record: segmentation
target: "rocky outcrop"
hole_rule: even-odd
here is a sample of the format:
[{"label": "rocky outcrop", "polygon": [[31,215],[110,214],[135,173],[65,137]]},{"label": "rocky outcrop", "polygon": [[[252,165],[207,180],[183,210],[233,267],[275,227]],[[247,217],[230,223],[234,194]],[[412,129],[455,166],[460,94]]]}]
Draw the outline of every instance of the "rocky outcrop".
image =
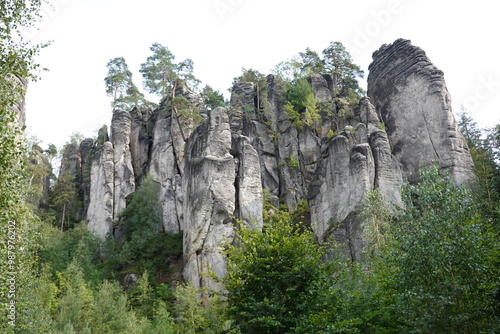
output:
[{"label": "rocky outcrop", "polygon": [[182,230],[183,213],[182,200],[182,185],[180,172],[178,168],[173,145],[171,121],[172,123],[172,117],[158,119],[153,130],[153,142],[151,150],[151,157],[149,167],[149,172],[155,181],[159,182],[161,187],[160,194],[160,201],[162,208],[162,214],[164,227],[166,231],[176,233]]},{"label": "rocky outcrop", "polygon": [[356,259],[361,248],[361,234],[359,230],[359,220],[353,219],[353,215],[357,210],[359,204],[367,190],[373,189],[375,182],[375,164],[370,146],[366,143],[357,144],[352,134],[345,132],[333,138],[329,144],[319,168],[318,178],[311,186],[309,201],[312,221],[316,223],[314,227],[315,233],[322,241],[333,234],[338,242],[347,246],[352,258]]},{"label": "rocky outcrop", "polygon": [[114,195],[115,187],[114,183],[115,179],[114,174],[114,150],[111,142],[105,142],[93,158],[90,177],[90,196],[87,214],[88,228],[103,240],[108,235],[112,235],[114,218]]},{"label": "rocky outcrop", "polygon": [[403,182],[403,177],[399,163],[391,153],[387,135],[383,129],[382,123],[369,99],[365,98],[360,101],[358,116],[362,122],[355,127],[347,127],[345,131],[332,139],[324,150],[318,166],[316,177],[311,183],[309,190],[309,204],[315,233],[320,240],[325,240],[331,236],[340,244],[353,260],[360,259],[363,244],[363,239],[361,225],[363,220],[360,214],[366,192],[373,189],[378,189],[387,202],[397,206],[402,204],[400,188]]},{"label": "rocky outcrop", "polygon": [[257,152],[251,144],[249,138],[242,136],[238,140],[238,148],[236,157],[238,166],[237,173],[235,180],[236,192],[236,208],[235,217],[239,219],[241,223],[248,227],[261,229],[263,225],[263,219],[262,215],[263,209],[262,183],[261,178],[259,157]]},{"label": "rocky outcrop", "polygon": [[206,275],[210,270],[221,278],[226,270],[225,257],[221,251],[225,244],[232,241],[236,227],[235,218],[239,218],[241,223],[249,227],[261,229],[263,224],[262,215],[263,205],[259,158],[256,150],[252,147],[248,138],[242,135],[237,138],[237,150],[231,154],[231,150],[233,138],[228,114],[224,108],[217,108],[211,112],[209,118],[191,135],[186,148],[186,161],[183,188],[185,194],[184,217],[186,223],[184,233],[184,253],[186,264],[184,270],[184,277],[195,286],[218,290],[220,287]]},{"label": "rocky outcrop", "polygon": [[332,92],[331,85],[329,86],[327,79],[329,76],[331,80],[331,76],[325,75],[327,76],[324,76],[320,74],[313,74],[310,79],[310,81],[313,91],[315,98],[320,101],[331,101],[333,100],[333,96]]},{"label": "rocky outcrop", "polygon": [[[365,97],[360,100],[359,116],[364,125],[363,131],[366,129],[366,139],[370,145],[374,159],[375,167],[375,182],[374,187],[379,190],[382,195],[389,204],[396,206],[402,206],[400,186],[403,182],[403,174],[401,169],[401,165],[392,154],[390,145],[387,134],[384,129],[384,126],[374,107],[371,103],[369,99]],[[361,141],[365,141],[365,139],[358,139]]]},{"label": "rocky outcrop", "polygon": [[82,181],[79,186],[80,186],[80,192],[82,196],[83,200],[83,211],[81,215],[82,219],[86,218],[86,214],[90,200],[91,171],[92,166],[93,154],[95,153],[96,145],[95,141],[91,138],[86,138],[81,142],[79,147],[81,162],[81,169]]},{"label": "rocky outcrop", "polygon": [[393,153],[401,164],[406,175],[411,182],[416,182],[418,169],[436,163],[444,170],[448,171],[456,184],[466,183],[474,178],[473,164],[467,145],[460,132],[451,110],[451,99],[445,84],[443,73],[433,65],[422,49],[412,45],[410,41],[399,39],[392,44],[384,45],[373,54],[373,61],[369,68],[370,72],[368,78],[368,95],[381,116],[385,126]]},{"label": "rocky outcrop", "polygon": [[28,84],[28,81],[24,78],[23,78],[16,75],[11,77],[15,84],[19,86],[22,91],[22,93],[19,97],[16,104],[14,105],[13,110],[16,115],[16,122],[19,128],[23,128],[26,124],[26,115],[25,111],[26,103],[25,104],[26,99],[25,96]]},{"label": "rocky outcrop", "polygon": [[217,108],[211,112],[209,117],[191,136],[186,149],[185,177],[183,181],[183,187],[185,194],[184,218],[186,222],[184,233],[184,254],[186,262],[184,273],[185,278],[196,287],[207,287],[213,289],[218,287],[204,274],[211,270],[217,275],[223,275],[225,271],[225,261],[221,251],[226,238],[231,240],[234,234],[233,215],[235,210],[236,190],[234,184],[236,176],[236,165],[234,157],[230,154],[231,142],[231,134],[228,115],[225,109]]},{"label": "rocky outcrop", "polygon": [[132,165],[132,158],[130,148],[130,138],[132,121],[130,113],[128,111],[114,110],[111,125],[111,141],[113,145],[114,179],[114,186],[113,215],[114,219],[117,219],[122,210],[126,207],[128,197],[135,192],[135,177]]},{"label": "rocky outcrop", "polygon": [[80,151],[80,145],[77,143],[68,143],[65,147],[63,153],[60,166],[59,173],[59,180],[64,174],[68,173],[72,176],[76,178],[81,174],[82,161]]},{"label": "rocky outcrop", "polygon": [[149,111],[141,111],[135,108],[130,112],[131,120],[131,126],[129,138],[129,145],[133,170],[136,184],[141,184],[147,172],[149,157],[150,141],[148,131],[148,122],[151,115]]},{"label": "rocky outcrop", "polygon": [[78,170],[91,162],[88,212],[87,217],[89,228],[102,238],[113,232],[113,223],[148,173],[160,184],[160,201],[165,232],[184,232],[184,278],[196,287],[221,289],[206,273],[212,272],[221,277],[227,269],[221,247],[232,241],[239,224],[261,229],[264,190],[275,207],[285,205],[294,210],[301,201],[308,200],[313,230],[319,240],[335,239],[352,259],[359,259],[363,245],[362,224],[363,199],[368,190],[378,189],[388,204],[402,205],[400,188],[406,178],[415,182],[417,169],[435,162],[450,172],[456,183],[463,183],[473,178],[471,157],[451,113],[450,100],[441,72],[432,65],[422,50],[401,39],[374,53],[368,81],[368,98],[362,98],[354,114],[340,111],[341,97],[334,95],[332,76],[315,74],[308,80],[320,109],[321,120],[313,126],[298,127],[290,121],[284,109],[286,85],[278,76],[266,76],[267,82],[239,82],[233,86],[229,109],[219,108],[207,113],[200,96],[182,85],[176,88],[175,97],[184,97],[183,107],[175,108],[167,97],[155,111],[114,111],[111,127],[111,141],[104,132],[95,143],[88,142],[68,151],[61,170]]}]

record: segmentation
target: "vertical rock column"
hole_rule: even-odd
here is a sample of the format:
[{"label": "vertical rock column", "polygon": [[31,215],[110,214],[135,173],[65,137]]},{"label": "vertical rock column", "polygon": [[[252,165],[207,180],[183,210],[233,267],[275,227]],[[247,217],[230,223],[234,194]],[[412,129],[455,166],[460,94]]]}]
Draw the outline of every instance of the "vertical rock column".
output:
[{"label": "vertical rock column", "polygon": [[115,110],[113,114],[111,126],[111,139],[114,149],[114,219],[117,220],[119,213],[126,207],[127,199],[135,190],[135,180],[130,147],[131,119],[130,113],[126,111]]},{"label": "vertical rock column", "polygon": [[153,143],[151,151],[151,156],[149,172],[155,181],[159,182],[161,187],[160,200],[162,207],[163,224],[166,231],[176,233],[181,230],[182,208],[179,204],[179,196],[181,196],[181,186],[177,181],[181,177],[177,173],[177,169],[172,138],[172,133],[171,128],[172,116],[167,118],[162,118],[157,120],[153,133]]},{"label": "vertical rock column", "polygon": [[356,144],[352,134],[345,132],[330,141],[325,158],[320,162],[318,177],[311,185],[309,193],[309,201],[312,221],[315,222],[314,230],[319,239],[323,240],[333,234],[337,242],[346,246],[346,250],[353,259],[359,258],[359,252],[362,247],[362,238],[359,228],[360,220],[356,218],[358,206],[366,191],[373,188],[375,180],[375,171],[374,160],[370,146],[366,143]]},{"label": "vertical rock column", "polygon": [[406,174],[410,181],[416,182],[418,169],[436,163],[444,170],[448,171],[456,184],[466,183],[474,179],[473,164],[466,142],[459,130],[451,109],[451,99],[445,84],[443,72],[434,66],[421,48],[412,45],[410,41],[399,39],[392,44],[383,46],[373,54],[373,61],[369,67],[368,86],[368,94],[377,111],[381,114],[389,139],[392,152],[401,163]]},{"label": "vertical rock column", "polygon": [[200,288],[221,289],[218,285],[205,274],[211,271],[219,276],[223,276],[226,270],[226,263],[221,251],[226,240],[232,240],[234,233],[233,216],[235,209],[236,190],[234,184],[236,176],[236,165],[234,157],[229,153],[231,148],[231,134],[228,115],[225,109],[217,108],[211,112],[209,118],[194,131],[187,143],[185,153],[185,171],[183,177],[183,187],[185,199],[184,210],[185,229],[184,234],[184,254],[186,263],[183,274],[187,281]]},{"label": "vertical rock column", "polygon": [[105,142],[98,152],[95,154],[92,162],[90,178],[90,193],[89,195],[90,201],[87,213],[88,229],[96,234],[99,238],[103,239],[109,234],[113,233],[114,198],[114,157],[113,146],[111,142]]}]

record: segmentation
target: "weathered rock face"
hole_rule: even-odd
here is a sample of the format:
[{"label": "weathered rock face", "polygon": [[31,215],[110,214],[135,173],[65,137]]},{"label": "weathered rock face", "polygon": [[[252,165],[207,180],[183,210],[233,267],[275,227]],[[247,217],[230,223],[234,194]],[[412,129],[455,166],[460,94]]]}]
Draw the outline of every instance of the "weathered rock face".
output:
[{"label": "weathered rock face", "polygon": [[238,223],[258,229],[262,228],[263,191],[268,192],[272,204],[278,207],[284,203],[292,210],[302,201],[308,200],[314,232],[320,241],[334,236],[352,259],[359,259],[363,245],[362,224],[363,199],[367,191],[377,188],[388,203],[401,206],[401,186],[405,179],[416,181],[415,174],[419,167],[436,162],[451,173],[456,183],[468,182],[473,176],[470,155],[451,113],[449,97],[442,75],[420,49],[403,40],[398,40],[392,45],[384,46],[374,54],[368,85],[369,98],[362,98],[353,118],[342,118],[335,101],[332,77],[327,75],[313,75],[309,81],[317,102],[321,105],[321,120],[317,126],[298,128],[289,120],[284,107],[286,86],[281,79],[273,75],[267,76],[267,84],[240,81],[233,88],[229,110],[218,108],[208,114],[199,95],[180,85],[175,92],[175,96],[182,96],[198,109],[205,120],[201,125],[193,118],[170,108],[167,98],[155,112],[115,111],[111,126],[111,141],[98,139],[97,144],[87,143],[68,151],[61,170],[77,170],[91,162],[88,212],[87,217],[89,228],[102,238],[113,231],[113,223],[148,173],[161,185],[160,200],[165,231],[184,233],[184,278],[195,286],[218,290],[219,286],[206,275],[210,270],[220,277],[226,272],[225,259],[221,252],[224,243],[232,242]]},{"label": "weathered rock face", "polygon": [[93,158],[90,177],[90,201],[87,213],[88,228],[103,240],[108,234],[112,235],[113,230],[114,212],[114,195],[115,187],[114,183],[115,179],[114,174],[114,152],[112,142],[105,142]]},{"label": "weathered rock face", "polygon": [[135,183],[140,185],[146,175],[147,167],[148,169],[149,149],[150,144],[147,126],[151,114],[147,111],[142,112],[136,108],[130,111],[131,119],[131,127],[129,139],[129,145],[131,156],[131,160],[135,178]]},{"label": "weathered rock face", "polygon": [[340,244],[346,244],[352,258],[356,259],[361,246],[361,234],[359,230],[359,221],[352,218],[366,191],[373,188],[375,181],[375,164],[370,146],[366,143],[357,144],[352,134],[348,132],[344,133],[332,139],[329,145],[319,169],[318,178],[311,186],[309,204],[310,204],[312,221],[316,223],[314,227],[315,233],[322,240],[333,234]]},{"label": "weathered rock face", "polygon": [[[176,117],[175,113],[166,107],[168,101],[164,101],[159,109],[153,112],[134,109],[130,111],[115,110],[112,117],[110,142],[102,143],[107,139],[106,128],[99,136],[97,143],[100,148],[99,153],[85,159],[92,159],[91,181],[86,181],[89,193],[84,202],[88,205],[87,220],[89,225],[101,238],[111,231],[111,222],[118,220],[121,212],[126,206],[131,196],[142,182],[147,174],[151,174],[154,180],[161,185],[160,200],[165,231],[176,233],[183,230],[183,203],[182,180],[184,161],[184,149],[186,142],[184,136],[189,136],[196,124],[192,119]],[[176,91],[177,96],[183,96],[196,108],[201,112],[205,113],[201,98],[183,86],[179,86]],[[107,194],[111,196],[111,201],[105,200],[105,204],[98,204],[104,198],[108,198],[102,194]],[[112,153],[112,164],[107,160],[110,152]],[[101,189],[105,186],[112,187],[112,191]],[[109,217],[108,209],[113,210]],[[106,163],[106,170],[102,168]],[[95,187],[88,186],[95,183]],[[114,178],[111,182],[108,177]],[[94,180],[100,178],[99,182]]]},{"label": "weathered rock face", "polygon": [[129,111],[114,110],[111,126],[111,141],[113,145],[114,160],[114,218],[116,219],[121,211],[126,207],[127,199],[135,190],[135,180],[134,171],[132,165],[132,158],[130,148],[130,139],[132,119]]},{"label": "weathered rock face", "polygon": [[467,145],[460,132],[451,110],[451,99],[445,84],[443,73],[432,64],[422,49],[413,45],[407,40],[399,39],[392,44],[383,46],[373,54],[373,61],[369,68],[370,72],[368,79],[368,94],[384,122],[393,153],[403,166],[403,170],[411,182],[416,181],[418,169],[436,163],[443,169],[448,171],[456,184],[466,183],[474,178],[473,163],[469,153]]},{"label": "weathered rock face", "polygon": [[[17,116],[16,118],[17,124],[20,128],[24,127],[26,124],[25,102],[25,94],[23,94],[15,105],[13,109]],[[13,80],[17,82],[15,83],[18,84],[26,93],[26,91],[28,84],[27,80],[23,78],[14,75]]]},{"label": "weathered rock face", "polygon": [[382,123],[369,99],[362,98],[357,114],[362,123],[358,124],[355,128],[349,128],[331,140],[322,155],[315,178],[311,183],[308,194],[312,221],[315,222],[314,229],[316,234],[321,241],[333,235],[338,244],[344,245],[344,250],[353,260],[360,259],[363,239],[361,228],[362,220],[360,212],[365,194],[368,190],[378,189],[387,202],[396,205],[402,205],[400,188],[403,182],[403,177],[399,163],[391,153],[390,147],[386,132],[382,128]]},{"label": "weathered rock face", "polygon": [[91,175],[92,163],[93,155],[96,144],[92,138],[87,138],[82,141],[79,148],[81,160],[81,169],[82,181],[80,185],[80,192],[83,197],[83,205],[84,203],[83,211],[81,215],[82,219],[86,218],[86,214],[90,200],[90,193]]},{"label": "weathered rock face", "polygon": [[[227,111],[223,108],[217,108],[211,112],[209,117],[191,136],[186,147],[186,161],[183,185],[185,195],[184,216],[185,221],[184,240],[184,253],[186,264],[184,271],[185,278],[195,286],[213,289],[221,288],[204,274],[212,271],[220,277],[224,275],[226,268],[224,256],[221,251],[226,242],[232,242],[235,230],[235,218],[239,218],[242,224],[254,228],[261,229],[263,224],[262,217],[263,202],[259,158],[256,150],[252,147],[248,138],[240,135],[232,136],[230,123]],[[232,146],[238,148],[231,155]],[[237,140],[237,145],[232,145],[232,140]]]},{"label": "weathered rock face", "polygon": [[[400,186],[403,182],[403,174],[401,170],[401,165],[392,154],[390,144],[385,130],[382,130],[383,125],[373,106],[368,98],[364,98],[360,100],[359,116],[363,123],[366,130],[366,138],[371,147],[375,165],[375,182],[374,187],[378,189],[387,202],[396,206],[401,206],[402,202],[400,190]],[[364,142],[365,138],[359,140]]]},{"label": "weathered rock face", "polygon": [[234,157],[229,153],[231,146],[231,134],[228,114],[223,108],[217,108],[211,112],[209,117],[192,135],[186,148],[186,154],[185,177],[183,181],[183,187],[185,194],[184,218],[186,222],[184,234],[184,254],[186,261],[184,272],[185,278],[195,286],[200,287],[216,288],[212,281],[203,275],[211,270],[218,275],[223,275],[225,271],[225,263],[221,250],[225,238],[232,239],[234,233],[233,216],[236,206],[236,190],[234,186],[236,175],[236,165]]},{"label": "weathered rock face", "polygon": [[328,82],[324,76],[320,74],[313,74],[311,77],[310,82],[316,99],[322,101],[320,100],[332,101],[333,96],[332,95],[332,91],[330,86],[329,88]]},{"label": "weathered rock face", "polygon": [[182,219],[183,215],[182,200],[182,185],[180,183],[181,177],[177,165],[172,139],[172,129],[171,127],[172,117],[159,119],[156,123],[153,132],[153,144],[151,150],[151,157],[149,171],[155,181],[159,182],[161,186],[160,201],[162,205],[163,212],[162,213],[164,226],[165,230],[176,233],[182,230]]},{"label": "weathered rock face", "polygon": [[61,159],[61,163],[59,171],[59,178],[61,178],[64,174],[68,173],[72,176],[76,178],[81,172],[82,161],[80,153],[80,145],[75,143],[69,143],[65,148],[63,155]]}]

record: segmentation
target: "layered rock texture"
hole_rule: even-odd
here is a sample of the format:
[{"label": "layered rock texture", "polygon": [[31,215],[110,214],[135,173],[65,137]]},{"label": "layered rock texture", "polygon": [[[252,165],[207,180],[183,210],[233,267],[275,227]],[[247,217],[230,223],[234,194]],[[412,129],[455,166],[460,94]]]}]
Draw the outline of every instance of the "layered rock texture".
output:
[{"label": "layered rock texture", "polygon": [[402,163],[404,172],[412,182],[416,180],[419,167],[426,166],[436,162],[443,169],[448,171],[455,182],[459,184],[466,183],[474,177],[473,170],[473,164],[466,143],[459,130],[451,109],[451,99],[445,84],[443,73],[433,65],[423,50],[413,45],[407,40],[399,39],[392,44],[383,46],[373,54],[373,61],[369,68],[370,72],[368,79],[368,95],[372,100],[376,109],[380,114],[386,127],[393,154]]},{"label": "layered rock texture", "polygon": [[394,44],[382,46],[373,56],[368,83],[368,97],[362,98],[353,115],[347,117],[339,112],[331,76],[315,74],[309,79],[316,101],[331,112],[321,112],[321,119],[314,127],[293,125],[284,110],[286,86],[278,76],[268,75],[265,82],[239,82],[234,85],[229,107],[206,111],[199,95],[182,86],[175,92],[194,104],[204,120],[200,123],[177,114],[165,102],[155,111],[114,111],[109,141],[104,133],[96,143],[88,140],[68,150],[60,170],[81,175],[88,227],[100,237],[120,234],[112,226],[148,173],[161,185],[160,198],[165,231],[184,233],[184,278],[195,286],[218,289],[217,284],[205,274],[210,271],[222,277],[227,266],[221,251],[226,242],[232,242],[239,224],[259,229],[264,225],[262,215],[264,192],[275,207],[285,204],[293,209],[302,201],[309,203],[312,225],[319,240],[333,237],[344,246],[344,250],[353,260],[360,257],[363,244],[361,209],[366,192],[377,188],[389,204],[401,205],[400,187],[406,179],[414,183],[419,168],[436,163],[449,172],[457,184],[465,183],[474,178],[471,157],[451,112],[450,99],[442,74],[429,60],[421,49],[404,40],[397,40]]}]

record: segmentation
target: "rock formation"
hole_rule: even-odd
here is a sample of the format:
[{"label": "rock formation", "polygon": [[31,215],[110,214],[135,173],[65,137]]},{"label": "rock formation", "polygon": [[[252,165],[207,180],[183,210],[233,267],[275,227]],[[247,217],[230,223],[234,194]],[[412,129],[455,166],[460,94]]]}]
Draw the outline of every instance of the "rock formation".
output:
[{"label": "rock formation", "polygon": [[111,127],[111,140],[107,142],[105,133],[96,143],[88,141],[69,149],[60,171],[80,171],[83,177],[88,226],[101,238],[114,233],[113,224],[147,174],[160,184],[160,201],[165,232],[184,232],[184,278],[195,286],[219,289],[218,285],[205,275],[209,270],[221,277],[225,271],[225,261],[221,251],[225,242],[231,242],[240,223],[258,229],[262,228],[263,189],[269,194],[271,204],[277,207],[284,204],[293,209],[302,201],[308,201],[314,231],[320,241],[333,236],[352,259],[360,259],[363,243],[361,210],[366,192],[377,188],[388,204],[401,205],[401,186],[405,179],[415,182],[417,169],[435,162],[450,173],[457,184],[466,182],[474,178],[471,158],[451,112],[450,100],[441,71],[437,70],[421,49],[404,40],[398,40],[394,44],[382,46],[373,56],[368,83],[368,97],[362,98],[353,116],[349,119],[341,115],[331,76],[316,74],[309,79],[316,101],[322,104],[321,121],[314,127],[306,126],[299,128],[290,121],[284,110],[286,86],[278,76],[268,75],[265,82],[239,82],[234,85],[229,107],[206,111],[200,96],[181,84],[174,93],[184,97],[200,113],[203,122],[172,108],[167,98],[155,111],[114,111]]},{"label": "rock formation", "polygon": [[231,146],[231,134],[228,115],[224,109],[218,108],[211,112],[209,118],[191,135],[186,151],[185,177],[183,181],[183,189],[186,194],[184,210],[184,216],[186,223],[184,233],[184,254],[186,261],[184,275],[194,286],[199,287],[216,288],[213,284],[207,282],[208,278],[202,275],[210,270],[221,276],[225,271],[225,262],[221,251],[226,237],[231,240],[234,234],[233,215],[235,209],[236,191],[234,184],[236,177],[236,165],[234,157],[229,153]]},{"label": "rock formation", "polygon": [[87,214],[88,228],[101,238],[112,235],[114,218],[114,193],[115,189],[114,182],[114,155],[112,143],[108,141],[104,143],[100,149],[93,158],[90,177],[90,196]]},{"label": "rock formation", "polygon": [[130,147],[130,138],[132,123],[132,119],[130,114],[128,111],[114,110],[111,126],[111,141],[113,146],[114,180],[113,217],[116,219],[121,211],[126,207],[128,197],[135,191],[135,177],[132,165],[132,157]]},{"label": "rock formation", "polygon": [[393,153],[401,163],[406,176],[413,182],[417,180],[418,169],[437,162],[441,168],[448,171],[455,183],[462,184],[474,178],[473,163],[469,153],[467,145],[460,132],[451,110],[451,99],[445,84],[443,73],[433,65],[422,49],[413,45],[407,40],[399,39],[392,44],[383,46],[373,54],[373,61],[369,68],[370,73],[368,77],[368,94],[384,122]]}]

